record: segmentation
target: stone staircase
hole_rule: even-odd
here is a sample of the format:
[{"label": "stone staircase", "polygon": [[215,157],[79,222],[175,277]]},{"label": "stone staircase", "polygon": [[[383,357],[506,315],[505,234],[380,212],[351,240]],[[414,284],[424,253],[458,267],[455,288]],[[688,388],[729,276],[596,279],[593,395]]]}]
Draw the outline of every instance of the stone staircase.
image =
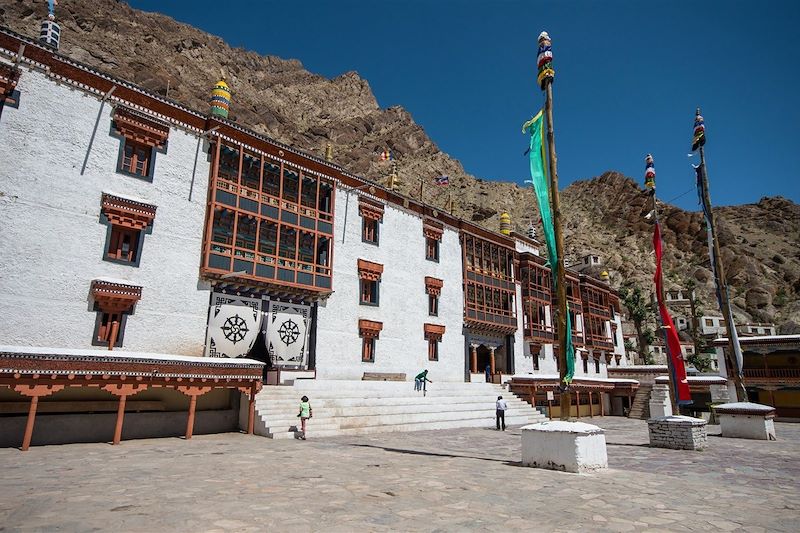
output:
[{"label": "stone staircase", "polygon": [[650,384],[640,384],[633,401],[628,417],[631,418],[645,420],[650,418],[650,411],[649,402],[653,386]]},{"label": "stone staircase", "polygon": [[255,433],[272,438],[294,438],[299,436],[300,421],[297,415],[302,395],[308,396],[313,410],[313,418],[309,420],[307,430],[309,438],[345,435],[362,435],[375,433],[475,427],[495,427],[495,401],[500,394],[508,403],[505,419],[507,425],[523,425],[547,420],[543,415],[500,385],[485,383],[431,383],[426,395],[415,391],[413,382],[315,380],[296,380],[294,384],[281,386],[266,386],[256,397]]}]

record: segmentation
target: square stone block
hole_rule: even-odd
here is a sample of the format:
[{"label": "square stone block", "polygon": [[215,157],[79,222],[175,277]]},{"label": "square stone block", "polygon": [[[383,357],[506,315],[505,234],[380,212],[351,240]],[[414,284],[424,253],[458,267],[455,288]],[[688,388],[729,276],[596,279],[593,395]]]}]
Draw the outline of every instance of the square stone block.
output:
[{"label": "square stone block", "polygon": [[777,440],[774,423],[775,409],[771,406],[747,402],[733,402],[714,406],[713,408],[721,426],[721,435],[725,437],[764,440]]},{"label": "square stone block", "polygon": [[678,415],[673,415],[654,418],[648,420],[649,438],[651,447],[692,450],[701,450],[707,446],[707,422],[702,419]]},{"label": "square stone block", "polygon": [[522,465],[527,466],[578,473],[589,472],[608,468],[606,445],[604,430],[596,426],[579,422],[550,421],[522,427]]}]

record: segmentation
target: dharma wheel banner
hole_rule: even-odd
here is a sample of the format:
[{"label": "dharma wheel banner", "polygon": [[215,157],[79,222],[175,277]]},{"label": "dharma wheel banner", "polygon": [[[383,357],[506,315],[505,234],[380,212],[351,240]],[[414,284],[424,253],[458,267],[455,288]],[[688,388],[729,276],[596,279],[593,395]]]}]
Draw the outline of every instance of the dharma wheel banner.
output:
[{"label": "dharma wheel banner", "polygon": [[212,294],[212,303],[209,313],[208,330],[206,352],[209,357],[228,357],[233,358],[246,356],[255,341],[261,325],[261,300],[216,293]]},{"label": "dharma wheel banner", "polygon": [[[548,254],[548,258],[553,278],[553,287],[556,288],[555,266],[557,262],[557,257],[554,225],[551,211],[549,190],[545,168],[544,118],[542,110],[538,114],[523,125],[523,134],[530,132],[530,144],[528,152],[530,163],[531,179],[534,189],[542,222]],[[564,380],[567,384],[572,381],[574,375],[575,353],[571,334],[566,337],[567,341],[566,352],[566,374]],[[569,312],[567,310],[566,323],[566,330],[571,332],[572,328]]]},{"label": "dharma wheel banner", "polygon": [[266,342],[269,354],[276,365],[295,365],[299,366],[304,364],[307,344],[311,310],[309,306],[304,305],[270,301],[269,310],[265,318],[266,322]]}]

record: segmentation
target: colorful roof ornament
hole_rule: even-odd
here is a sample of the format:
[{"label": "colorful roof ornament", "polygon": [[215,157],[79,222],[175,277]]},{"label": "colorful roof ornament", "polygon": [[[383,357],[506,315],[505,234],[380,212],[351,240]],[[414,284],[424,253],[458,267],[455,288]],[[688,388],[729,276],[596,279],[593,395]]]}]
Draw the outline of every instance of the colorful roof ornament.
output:
[{"label": "colorful roof ornament", "polygon": [[218,81],[212,91],[210,103],[210,114],[224,118],[228,118],[231,99],[231,91],[224,77],[219,81]]},{"label": "colorful roof ornament", "polygon": [[547,32],[543,31],[539,36],[538,41],[538,59],[537,57],[538,72],[537,81],[541,89],[544,90],[546,85],[547,80],[553,81],[555,72],[552,66],[552,61],[553,57],[550,38]]},{"label": "colorful roof ornament", "polygon": [[693,152],[704,145],[706,140],[705,135],[705,129],[704,120],[700,113],[700,109],[697,107],[694,125],[692,147],[691,149]]},{"label": "colorful roof ornament", "polygon": [[647,154],[646,159],[645,182],[645,186],[649,191],[653,191],[655,188],[655,178],[656,174],[654,166],[654,160],[652,154]]}]

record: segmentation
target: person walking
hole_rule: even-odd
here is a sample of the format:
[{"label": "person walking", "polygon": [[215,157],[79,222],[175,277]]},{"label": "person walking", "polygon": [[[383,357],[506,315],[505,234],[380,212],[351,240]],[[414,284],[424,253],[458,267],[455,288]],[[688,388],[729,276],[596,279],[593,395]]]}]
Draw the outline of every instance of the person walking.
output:
[{"label": "person walking", "polygon": [[491,383],[491,365],[487,363],[486,367],[485,368],[485,380],[487,383]]},{"label": "person walking", "polygon": [[502,431],[505,431],[506,427],[505,422],[505,412],[508,408],[506,401],[504,400],[502,396],[498,396],[496,403],[496,429],[501,431],[501,423],[502,425]]},{"label": "person walking", "polygon": [[299,414],[297,415],[301,420],[301,428],[302,434],[300,438],[303,440],[306,440],[306,432],[307,420],[313,416],[313,412],[309,402],[308,396],[303,395],[301,401],[299,408]]},{"label": "person walking", "polygon": [[423,390],[424,394],[426,391],[426,382],[433,382],[427,379],[428,370],[426,369],[415,377],[415,391]]}]

